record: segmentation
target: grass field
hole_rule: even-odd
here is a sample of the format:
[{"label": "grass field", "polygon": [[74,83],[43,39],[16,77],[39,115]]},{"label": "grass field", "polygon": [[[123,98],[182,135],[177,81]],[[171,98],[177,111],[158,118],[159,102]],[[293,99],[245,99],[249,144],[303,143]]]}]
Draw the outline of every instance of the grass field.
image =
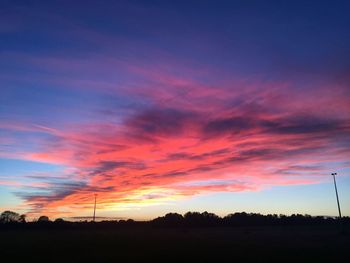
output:
[{"label": "grass field", "polygon": [[349,230],[342,234],[337,226],[298,226],[248,227],[180,228],[129,227],[125,228],[99,228],[93,227],[83,228],[56,229],[52,228],[38,229],[15,229],[1,230],[1,237],[0,246],[2,262],[48,262],[184,262],[264,262],[268,261],[293,262],[335,262],[339,260],[345,261],[349,260],[350,241]]}]

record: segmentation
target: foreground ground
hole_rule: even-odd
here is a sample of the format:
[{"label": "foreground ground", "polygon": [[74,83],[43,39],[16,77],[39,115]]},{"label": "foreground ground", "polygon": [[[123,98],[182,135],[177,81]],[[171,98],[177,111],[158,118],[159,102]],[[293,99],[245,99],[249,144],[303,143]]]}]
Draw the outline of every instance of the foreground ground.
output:
[{"label": "foreground ground", "polygon": [[114,228],[99,228],[94,226],[85,228],[70,228],[14,229],[0,230],[0,252],[1,262],[41,262],[176,262],[260,262],[264,261],[297,262],[334,262],[338,260],[347,261],[349,257],[350,242],[349,229],[343,232],[336,226],[284,226],[262,227],[234,227],[226,228],[222,227],[189,229],[183,228],[122,227]]}]

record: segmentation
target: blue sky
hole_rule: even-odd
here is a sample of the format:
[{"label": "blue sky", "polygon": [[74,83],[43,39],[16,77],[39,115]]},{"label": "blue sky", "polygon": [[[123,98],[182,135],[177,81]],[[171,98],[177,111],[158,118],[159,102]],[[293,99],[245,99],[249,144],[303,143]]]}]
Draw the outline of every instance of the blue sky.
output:
[{"label": "blue sky", "polygon": [[35,217],[43,213],[52,217],[87,216],[91,214],[94,193],[98,193],[99,215],[147,219],[170,212],[209,211],[222,215],[238,211],[266,213],[305,213],[315,215],[337,215],[337,210],[330,173],[338,172],[339,193],[344,214],[349,216],[350,118],[350,62],[349,1],[67,1],[2,1],[0,5],[0,184],[1,210],[10,209]]}]

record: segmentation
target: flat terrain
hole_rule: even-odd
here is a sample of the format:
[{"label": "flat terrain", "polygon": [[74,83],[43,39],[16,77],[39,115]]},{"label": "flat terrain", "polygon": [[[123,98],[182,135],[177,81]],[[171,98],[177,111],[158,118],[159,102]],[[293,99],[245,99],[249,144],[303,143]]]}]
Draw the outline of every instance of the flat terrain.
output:
[{"label": "flat terrain", "polygon": [[39,229],[13,229],[1,230],[0,249],[1,262],[170,262],[263,262],[273,261],[286,262],[335,262],[339,259],[346,263],[350,256],[350,243],[349,228],[343,234],[337,226],[294,226],[252,227],[230,227],[196,228],[188,229],[184,228],[116,227],[102,228],[91,226],[85,228],[70,228],[56,229],[51,227]]}]

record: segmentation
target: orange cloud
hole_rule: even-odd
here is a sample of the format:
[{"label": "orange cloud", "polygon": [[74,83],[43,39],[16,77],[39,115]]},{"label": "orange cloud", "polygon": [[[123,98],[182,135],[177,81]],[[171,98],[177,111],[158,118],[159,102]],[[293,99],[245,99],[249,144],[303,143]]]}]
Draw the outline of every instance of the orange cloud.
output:
[{"label": "orange cloud", "polygon": [[[20,195],[32,208],[32,213],[41,212],[59,215],[69,215],[78,210],[91,209],[91,193],[98,193],[100,209],[120,209],[128,206],[154,204],[210,192],[255,191],[271,185],[305,184],[319,182],[328,162],[345,162],[350,151],[346,144],[349,140],[350,129],[348,115],[350,110],[344,103],[345,98],[337,97],[318,98],[302,97],[299,92],[292,92],[290,86],[284,83],[246,83],[239,81],[218,87],[213,87],[190,80],[178,78],[170,75],[137,70],[148,77],[154,85],[130,90],[129,95],[149,101],[146,106],[133,109],[118,122],[106,121],[89,122],[89,124],[80,123],[60,128],[52,128],[40,125],[30,125],[31,128],[2,124],[7,129],[19,129],[26,132],[40,132],[50,134],[50,139],[41,139],[39,150],[23,152],[17,158],[65,165],[70,172],[68,178],[61,180],[47,181],[50,187],[37,186],[38,190],[47,189],[44,193],[23,191]],[[319,106],[328,100],[339,101],[342,105],[340,114],[319,114]],[[325,91],[319,88],[320,94]]]}]

